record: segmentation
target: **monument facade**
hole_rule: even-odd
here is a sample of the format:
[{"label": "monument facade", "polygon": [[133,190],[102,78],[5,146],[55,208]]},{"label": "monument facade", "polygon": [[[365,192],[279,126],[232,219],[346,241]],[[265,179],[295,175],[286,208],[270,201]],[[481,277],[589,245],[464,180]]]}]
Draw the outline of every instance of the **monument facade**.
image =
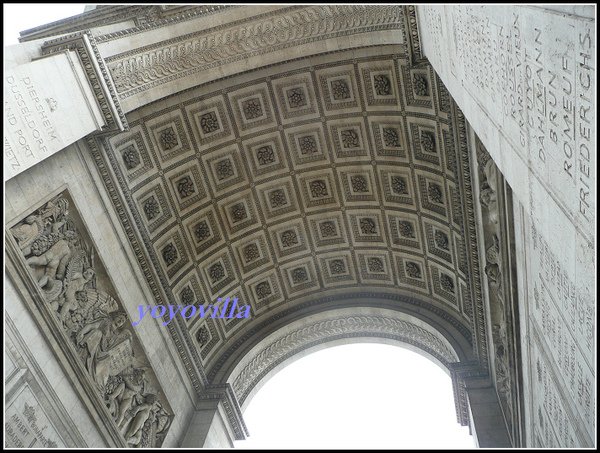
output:
[{"label": "monument facade", "polygon": [[[267,378],[303,354],[340,343],[377,339],[411,348],[438,364],[452,377],[458,423],[469,425],[479,447],[594,446],[595,432],[595,70],[595,10],[590,7],[337,5],[279,6],[99,6],[80,15],[23,32],[21,44],[5,49],[6,319],[6,446],[133,447],[225,447],[249,435],[242,412]],[[250,307],[247,316],[170,316],[173,307],[200,307],[203,313],[224,296]],[[139,323],[144,306],[152,316]]]}]

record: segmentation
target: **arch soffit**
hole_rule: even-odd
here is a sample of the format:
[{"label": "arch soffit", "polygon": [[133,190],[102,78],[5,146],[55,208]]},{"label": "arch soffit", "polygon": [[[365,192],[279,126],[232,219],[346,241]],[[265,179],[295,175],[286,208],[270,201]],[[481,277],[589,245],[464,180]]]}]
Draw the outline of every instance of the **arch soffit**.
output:
[{"label": "arch soffit", "polygon": [[[474,219],[469,187],[463,186],[469,163],[463,160],[464,120],[428,64],[412,65],[406,46],[383,46],[298,60],[290,64],[257,71],[188,90],[130,113],[130,131],[102,136],[87,141],[158,303],[180,304],[187,293],[196,300],[213,301],[226,290],[251,303],[257,319],[265,320],[284,303],[295,302],[336,286],[345,291],[371,284],[417,294],[469,327],[482,325],[477,308],[480,276],[470,273],[476,268],[477,251],[468,234]],[[211,369],[242,333],[253,330],[246,323],[193,322],[169,329],[187,345],[179,350],[196,364],[187,371]],[[325,161],[303,161],[298,139],[311,134]],[[341,236],[348,236],[339,245],[322,241],[322,222],[332,220]],[[279,165],[274,172],[263,172],[259,160],[251,161],[269,140],[273,159],[265,165]],[[285,251],[281,233],[292,231],[298,222],[295,238],[305,247],[290,254]],[[245,266],[243,251],[253,241],[263,259],[260,265]],[[319,205],[318,185],[310,186],[314,179],[335,195],[332,206]],[[233,209],[242,203],[252,223],[238,229]],[[257,92],[260,118],[246,108]],[[294,205],[284,216],[272,214],[279,203]],[[179,188],[189,188],[195,201],[187,204]],[[477,353],[485,355],[485,338],[477,340]],[[347,154],[356,138],[361,154]],[[204,130],[200,119],[218,119]],[[289,256],[288,264],[280,267],[271,265]],[[404,235],[406,222],[412,223],[414,232]],[[345,268],[346,282],[333,272]],[[228,173],[225,184],[220,184],[219,171]],[[354,122],[356,127],[346,131],[342,125]],[[297,106],[289,96],[299,91]],[[312,178],[330,172],[331,179]],[[206,384],[215,374],[201,377]],[[379,275],[392,271],[387,281]],[[277,187],[283,178],[291,184]],[[236,160],[243,153],[249,162]],[[377,253],[366,249],[382,247]]]}]

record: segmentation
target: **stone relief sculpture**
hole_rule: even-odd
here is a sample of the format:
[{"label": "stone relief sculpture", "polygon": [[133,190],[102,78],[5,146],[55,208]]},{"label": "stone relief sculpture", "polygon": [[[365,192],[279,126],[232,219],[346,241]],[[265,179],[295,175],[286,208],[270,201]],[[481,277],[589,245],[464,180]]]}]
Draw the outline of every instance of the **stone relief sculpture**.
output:
[{"label": "stone relief sculpture", "polygon": [[479,185],[482,214],[485,249],[485,264],[484,271],[487,277],[492,331],[492,340],[494,351],[494,363],[496,382],[496,388],[501,401],[509,428],[513,421],[513,403],[512,386],[508,353],[509,349],[508,320],[503,279],[503,273],[504,267],[502,262],[500,237],[498,189],[500,176],[497,168],[493,160],[479,141],[476,148],[477,159],[479,170]]},{"label": "stone relief sculpture", "polygon": [[478,158],[480,171],[483,175],[480,186],[480,200],[482,204],[487,210],[488,221],[493,224],[498,224],[498,208],[496,190],[497,190],[498,170],[491,157],[483,147],[479,147],[477,156]]},{"label": "stone relief sculpture", "polygon": [[109,294],[113,290],[100,262],[96,262],[94,249],[85,235],[80,220],[69,212],[69,196],[65,193],[52,200],[10,229],[35,281],[39,287],[49,310],[56,317],[57,325],[63,329],[89,378],[97,390],[113,420],[129,447],[153,447],[160,446],[171,424],[172,415],[165,398],[160,396],[160,386],[132,332],[128,318],[119,301]]}]

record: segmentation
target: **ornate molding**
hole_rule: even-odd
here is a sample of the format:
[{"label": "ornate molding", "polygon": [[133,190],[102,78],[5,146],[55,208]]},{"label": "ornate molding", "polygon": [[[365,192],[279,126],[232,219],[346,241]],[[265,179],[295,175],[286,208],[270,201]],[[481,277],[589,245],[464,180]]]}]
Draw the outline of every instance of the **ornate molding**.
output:
[{"label": "ornate molding", "polygon": [[481,367],[478,361],[467,362],[453,363],[449,367],[453,385],[453,391],[456,404],[455,405],[458,421],[463,426],[469,426],[469,405],[467,391],[467,385],[472,382],[482,381],[486,382],[490,379],[486,369]]},{"label": "ornate molding", "polygon": [[407,22],[406,31],[407,46],[410,52],[412,64],[416,65],[425,60],[425,58],[422,52],[418,28],[417,9],[416,5],[406,5],[406,18]]},{"label": "ornate molding", "polygon": [[240,24],[227,26],[224,30],[208,30],[111,57],[107,61],[121,100],[140,92],[168,82],[229,63],[303,44],[331,38],[373,31],[401,29],[403,25],[403,8],[399,6],[374,6],[356,5],[350,6],[328,5],[286,9],[284,13],[270,14],[266,17],[249,24],[245,21]]},{"label": "ornate molding", "polygon": [[76,16],[57,21],[41,26],[22,31],[20,41],[23,42],[76,32],[85,29],[90,29],[133,20],[137,26],[99,36],[98,42],[103,42],[163,26],[172,23],[177,23],[197,17],[217,13],[225,9],[238,7],[234,5],[160,5],[152,6],[142,5],[138,6],[128,5],[99,5],[94,9]]},{"label": "ornate molding", "polygon": [[461,190],[465,201],[466,220],[465,237],[469,244],[469,251],[468,260],[471,278],[468,280],[470,293],[473,303],[473,313],[471,319],[474,352],[481,362],[482,366],[486,366],[488,362],[487,335],[485,328],[485,312],[483,304],[482,282],[480,273],[478,245],[478,233],[475,212],[471,171],[471,159],[467,139],[466,120],[461,110],[452,102],[453,117],[455,121],[452,125],[456,130],[455,139],[460,151],[460,166],[459,171],[462,176]]},{"label": "ornate molding", "polygon": [[[158,5],[160,6],[144,7],[143,14],[137,15],[134,19],[136,26],[131,28],[126,29],[97,36],[97,42],[101,43],[135,35],[146,31],[155,29],[173,24],[179,23],[199,17],[218,13],[226,9],[236,8],[240,5],[204,5],[186,6],[182,7],[177,5]],[[168,11],[172,8],[180,8],[176,11]]]},{"label": "ornate molding", "polygon": [[65,51],[75,51],[83,66],[88,81],[98,103],[106,123],[105,129],[110,128],[115,128],[120,131],[128,130],[128,123],[119,101],[112,78],[97,47],[95,40],[90,31],[86,30],[68,35],[45,42],[42,47],[42,55],[46,56]]},{"label": "ornate molding", "polygon": [[235,394],[230,384],[225,384],[221,385],[213,385],[207,386],[204,392],[199,397],[200,400],[218,400],[223,406],[229,425],[234,432],[235,440],[244,440],[249,434],[248,428],[244,422],[241,409]]},{"label": "ornate molding", "polygon": [[243,404],[249,394],[262,378],[277,366],[305,349],[337,339],[361,336],[389,338],[415,346],[432,355],[446,366],[458,360],[455,353],[449,349],[443,341],[427,330],[410,322],[385,316],[347,316],[339,318],[323,320],[295,330],[272,342],[255,355],[253,359],[232,379],[235,393]]},{"label": "ornate molding", "polygon": [[455,317],[431,304],[396,294],[392,294],[372,292],[357,292],[318,298],[313,299],[282,311],[265,319],[247,331],[219,355],[219,359],[213,364],[207,374],[208,381],[213,382],[216,376],[228,359],[245,343],[251,340],[256,334],[267,326],[295,313],[300,312],[310,307],[331,306],[338,301],[346,301],[354,299],[402,301],[428,310],[438,316],[458,330],[467,341],[471,342],[471,332],[461,324]]}]

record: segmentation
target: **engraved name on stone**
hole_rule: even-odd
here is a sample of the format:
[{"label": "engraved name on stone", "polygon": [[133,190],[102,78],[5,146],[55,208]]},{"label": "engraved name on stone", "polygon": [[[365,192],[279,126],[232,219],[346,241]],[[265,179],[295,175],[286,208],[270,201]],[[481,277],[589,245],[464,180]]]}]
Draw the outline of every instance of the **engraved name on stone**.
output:
[{"label": "engraved name on stone", "polygon": [[[446,61],[453,52],[456,56],[448,64],[464,90],[473,98],[497,127],[513,149],[532,170],[569,216],[591,236],[595,211],[595,190],[593,186],[595,175],[595,132],[594,83],[595,49],[593,21],[568,16],[560,17],[550,13],[523,8],[509,11],[500,7],[455,6],[446,9],[448,18],[442,16],[443,10],[437,7],[421,7],[425,14],[424,23],[432,26],[425,33],[424,43],[427,39],[439,41],[432,45],[431,58]],[[438,22],[446,22],[452,31],[452,36],[444,38]]]},{"label": "engraved name on stone", "polygon": [[6,446],[10,448],[56,448],[65,446],[35,397],[28,385],[26,385],[21,389],[19,394],[13,402],[9,404],[6,410],[5,426]]},{"label": "engraved name on stone", "polygon": [[573,419],[567,408],[559,390],[560,385],[554,372],[541,351],[541,347],[539,336],[535,334],[532,343],[532,354],[531,358],[533,378],[533,402],[534,414],[532,414],[534,423],[534,435],[539,446],[546,447],[574,447],[582,444],[581,433],[573,424]]},{"label": "engraved name on stone", "polygon": [[[556,371],[554,380],[561,383],[560,387],[569,395],[581,425],[591,436],[595,432],[594,413],[594,343],[594,305],[591,296],[585,296],[575,285],[561,265],[560,261],[551,251],[547,242],[532,226],[532,245],[530,254],[532,274],[532,288],[530,311],[531,316],[529,322],[532,330],[543,339],[537,342],[551,360]],[[531,367],[537,366],[532,362]]]},{"label": "engraved name on stone", "polygon": [[5,94],[4,111],[6,131],[12,139],[5,135],[4,140],[4,146],[5,164],[14,169],[20,169],[26,158],[35,159],[39,157],[44,158],[49,154],[48,143],[58,139],[54,124],[50,116],[50,112],[57,109],[56,101],[51,98],[43,98],[35,84],[30,77],[26,76],[7,75],[4,80],[5,84]]}]

